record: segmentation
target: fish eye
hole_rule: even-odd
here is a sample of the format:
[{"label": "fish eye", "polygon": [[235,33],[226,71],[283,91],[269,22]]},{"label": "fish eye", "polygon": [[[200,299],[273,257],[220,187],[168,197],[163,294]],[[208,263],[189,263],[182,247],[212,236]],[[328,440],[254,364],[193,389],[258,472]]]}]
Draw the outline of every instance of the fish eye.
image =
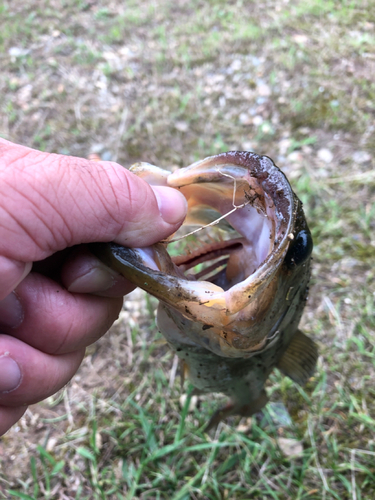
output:
[{"label": "fish eye", "polygon": [[284,261],[286,265],[290,268],[294,268],[295,266],[299,266],[307,261],[310,256],[312,252],[313,246],[313,241],[309,230],[301,230],[295,237],[291,244]]}]

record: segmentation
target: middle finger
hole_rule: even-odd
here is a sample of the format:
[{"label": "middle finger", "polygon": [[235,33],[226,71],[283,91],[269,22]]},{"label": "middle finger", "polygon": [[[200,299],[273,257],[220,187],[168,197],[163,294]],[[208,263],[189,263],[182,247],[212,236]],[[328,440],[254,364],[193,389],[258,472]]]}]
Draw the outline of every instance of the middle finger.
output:
[{"label": "middle finger", "polygon": [[37,349],[50,354],[60,354],[72,352],[90,345],[106,332],[117,318],[122,306],[122,297],[102,297],[86,294],[71,293],[56,282],[45,276],[32,272],[23,280],[12,295],[6,299],[11,306],[23,309],[23,318],[20,324],[12,324],[12,311],[8,310],[6,315],[0,313],[0,318],[7,318],[6,324],[0,324],[1,332],[17,338]]}]

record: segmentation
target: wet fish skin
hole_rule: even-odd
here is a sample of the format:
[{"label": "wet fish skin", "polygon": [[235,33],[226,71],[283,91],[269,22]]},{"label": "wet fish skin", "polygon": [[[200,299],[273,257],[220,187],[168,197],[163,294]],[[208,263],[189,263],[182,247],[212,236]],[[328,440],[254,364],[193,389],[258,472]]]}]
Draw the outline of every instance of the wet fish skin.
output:
[{"label": "wet fish skin", "polygon": [[302,204],[292,190],[285,176],[269,158],[246,152],[230,152],[208,158],[174,174],[146,164],[139,164],[134,172],[149,181],[179,188],[188,199],[191,218],[210,216],[206,203],[222,214],[232,205],[233,179],[237,181],[236,206],[253,200],[227,218],[244,239],[240,250],[231,250],[226,272],[236,270],[236,265],[243,272],[245,258],[253,259],[267,247],[264,236],[257,250],[250,255],[245,250],[258,245],[253,236],[248,239],[246,231],[241,231],[243,224],[251,232],[257,232],[248,223],[247,212],[255,219],[263,234],[268,228],[270,232],[270,248],[265,259],[259,262],[256,271],[232,286],[226,290],[205,281],[189,281],[169,257],[165,245],[160,243],[147,250],[125,248],[113,243],[92,245],[92,250],[105,263],[160,300],[157,317],[159,329],[181,360],[187,377],[201,393],[222,392],[230,398],[229,404],[216,412],[208,424],[208,429],[229,415],[253,415],[268,402],[264,386],[271,372],[276,366],[297,383],[304,384],[313,373],[318,355],[316,344],[297,329],[307,297],[312,246],[312,239],[303,213]]}]

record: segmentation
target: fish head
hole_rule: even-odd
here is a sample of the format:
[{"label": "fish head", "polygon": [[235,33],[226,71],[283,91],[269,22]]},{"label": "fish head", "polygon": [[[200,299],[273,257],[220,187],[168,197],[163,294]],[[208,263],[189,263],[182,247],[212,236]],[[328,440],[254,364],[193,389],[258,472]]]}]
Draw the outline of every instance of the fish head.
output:
[{"label": "fish head", "polygon": [[[169,343],[177,349],[179,345],[193,345],[207,350],[218,356],[232,358],[249,358],[271,347],[283,331],[295,331],[302,313],[310,273],[311,235],[305,220],[301,204],[284,175],[269,157],[249,152],[226,152],[197,162],[185,168],[170,172],[146,163],[136,164],[131,171],[151,184],[171,187],[179,190],[186,198],[188,205],[187,217],[181,230],[167,240],[146,248],[127,248],[114,244],[99,244],[95,252],[109,265],[135,284],[158,298],[161,303],[159,325]],[[193,240],[180,255],[174,255],[170,249],[191,237]],[[164,328],[163,322],[173,321],[177,329]]]}]

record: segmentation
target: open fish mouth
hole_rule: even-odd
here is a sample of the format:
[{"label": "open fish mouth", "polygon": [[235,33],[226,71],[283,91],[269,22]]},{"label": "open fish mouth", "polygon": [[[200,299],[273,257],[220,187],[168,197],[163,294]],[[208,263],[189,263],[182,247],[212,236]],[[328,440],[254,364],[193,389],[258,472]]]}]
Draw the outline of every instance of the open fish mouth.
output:
[{"label": "open fish mouth", "polygon": [[[198,334],[189,333],[191,340],[221,356],[240,357],[247,356],[267,347],[281,318],[288,319],[289,313],[294,313],[291,300],[284,301],[288,291],[276,276],[283,264],[291,245],[297,236],[300,202],[295,196],[285,176],[274,164],[270,158],[247,152],[230,152],[208,158],[173,173],[146,163],[137,164],[130,170],[151,184],[169,186],[180,190],[188,201],[188,213],[184,225],[205,229],[195,233],[194,247],[182,255],[170,257],[168,252],[169,244],[179,238],[177,233],[170,240],[145,249],[126,249],[113,243],[105,261],[133,282],[155,296],[174,311],[203,328]],[[219,240],[213,241],[212,233],[215,228],[219,233]],[[206,231],[209,239],[206,244],[200,244]],[[293,297],[299,288],[294,287]],[[279,299],[283,294],[283,306]],[[203,268],[193,271],[199,265]]]},{"label": "open fish mouth", "polygon": [[[203,245],[199,242],[204,241],[204,232],[197,234],[196,243],[197,247],[185,255],[173,258],[173,262],[183,271],[190,269],[199,264],[218,259],[215,263],[195,275],[189,275],[189,279],[207,280],[226,290],[243,281],[254,273],[265,261],[274,248],[275,236],[278,224],[276,207],[257,179],[249,175],[250,171],[230,164],[219,164],[217,156],[198,163],[185,170],[185,176],[180,171],[168,177],[168,185],[178,187],[188,201],[188,214],[185,224],[197,227],[196,231],[211,228],[214,223],[218,229],[220,241]],[[221,272],[211,275],[216,269],[225,265]],[[285,223],[285,214],[279,218]],[[207,233],[212,236],[212,231]]]}]

